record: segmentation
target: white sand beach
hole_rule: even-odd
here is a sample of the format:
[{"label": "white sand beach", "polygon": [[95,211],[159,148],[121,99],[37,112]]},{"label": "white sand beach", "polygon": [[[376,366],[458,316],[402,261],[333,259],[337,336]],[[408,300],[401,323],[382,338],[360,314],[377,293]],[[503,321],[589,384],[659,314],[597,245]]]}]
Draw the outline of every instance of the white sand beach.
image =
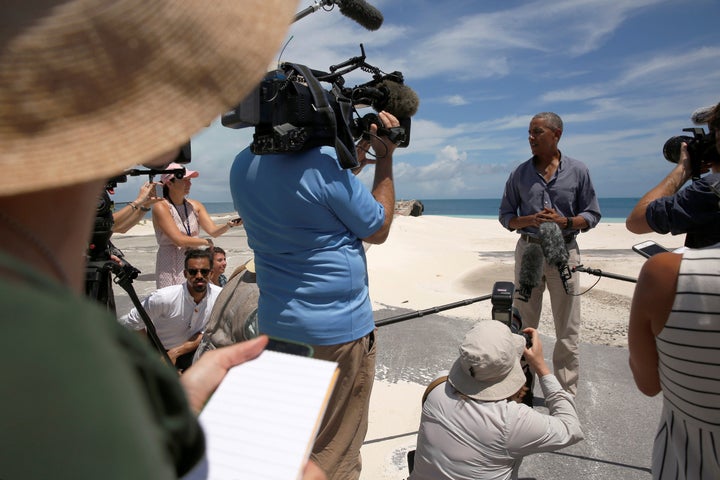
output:
[{"label": "white sand beach", "polygon": [[[505,230],[496,220],[427,216],[416,217],[396,216],[388,239],[384,244],[370,246],[367,252],[371,296],[375,310],[422,310],[490,294],[495,281],[513,281],[514,249],[518,234]],[[413,447],[420,416],[420,400],[425,384],[377,380],[371,402],[370,427],[363,450],[363,479],[406,479],[404,452]],[[582,297],[583,328],[581,338],[583,343],[627,347],[627,318],[635,283],[625,280],[576,272],[581,278],[582,291],[588,290]],[[642,240],[652,239],[670,249],[682,246],[683,238],[652,234],[640,236],[629,233],[623,223],[601,223],[594,229],[580,235],[578,239],[584,267],[610,274],[635,279],[645,259],[630,249]],[[127,259],[145,273],[135,284],[140,296],[154,289],[154,237],[151,222],[144,221],[124,235],[113,235],[113,242],[124,251]],[[244,229],[238,228],[215,240],[215,244],[228,251],[228,273],[251,257]],[[491,305],[490,301],[482,301],[440,312],[439,315],[472,321],[490,317]],[[554,339],[554,331],[547,294],[539,331]],[[213,215],[218,224],[234,215]],[[379,349],[383,348],[383,330],[379,334]],[[142,258],[137,264],[134,256]]]},{"label": "white sand beach", "polygon": [[[514,255],[517,233],[507,231],[496,220],[429,216],[413,217],[397,216],[394,221],[389,238],[385,244],[371,246],[367,253],[371,295],[375,306],[388,306],[419,310],[489,294],[495,281],[513,281]],[[582,342],[626,346],[625,330],[630,299],[634,290],[634,283],[607,277],[575,272],[581,279],[582,291],[589,289],[582,297],[583,330]],[[577,236],[583,264],[586,268],[635,279],[645,259],[631,249],[633,245],[643,240],[651,239],[669,248],[681,247],[684,238],[652,234],[638,236],[627,231],[623,223],[601,223],[595,228]],[[490,302],[481,302],[465,307],[449,310],[448,314],[476,319],[488,318],[490,314]],[[551,336],[553,327],[548,301],[540,323],[544,332]]]}]

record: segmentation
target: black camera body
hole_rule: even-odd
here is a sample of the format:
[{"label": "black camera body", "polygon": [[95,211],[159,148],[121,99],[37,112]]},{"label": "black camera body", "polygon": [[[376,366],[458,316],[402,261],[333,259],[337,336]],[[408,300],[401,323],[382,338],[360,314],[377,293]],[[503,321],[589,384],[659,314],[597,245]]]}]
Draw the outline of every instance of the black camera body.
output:
[{"label": "black camera body", "polygon": [[354,118],[350,124],[350,130],[354,138],[360,138],[369,139],[370,126],[374,124],[378,127],[377,136],[386,136],[392,142],[402,149],[409,145],[410,138],[411,118],[407,117],[398,119],[400,123],[400,127],[386,128],[381,120],[376,113],[368,113],[362,117]]},{"label": "black camera body", "polygon": [[[359,165],[354,143],[361,137],[367,138],[372,124],[378,125],[378,136],[386,136],[399,147],[408,147],[410,135],[410,117],[398,118],[401,127],[386,129],[376,114],[359,115],[355,107],[373,106],[378,112],[387,105],[394,92],[382,83],[389,80],[398,89],[398,85],[404,87],[402,73],[383,74],[378,68],[365,63],[364,47],[360,44],[362,55],[329,68],[330,73],[310,69],[306,66],[293,63],[283,63],[275,70],[268,72],[258,86],[234,109],[222,115],[221,125],[235,129],[255,127],[251,151],[257,155],[303,151],[318,146],[330,146],[335,147],[340,165],[344,168],[353,168]],[[373,81],[353,87],[345,87],[344,74],[358,68],[373,74]],[[329,84],[328,90],[322,87],[321,82]]]},{"label": "black camera body", "polygon": [[110,197],[106,188],[99,197],[91,240],[87,250],[88,260],[92,262],[101,261],[99,262],[110,260],[109,247],[109,240],[112,235],[112,229],[114,224],[113,215],[114,204]]},{"label": "black camera body", "polygon": [[491,295],[492,311],[492,318],[507,325],[512,333],[523,336],[525,339],[527,349],[532,346],[532,336],[523,332],[522,321],[517,310],[513,305],[513,300],[515,287],[512,282],[501,281],[494,283]]},{"label": "black camera body", "polygon": [[663,154],[665,159],[673,163],[678,163],[680,158],[681,144],[686,142],[688,153],[690,158],[693,178],[699,178],[703,163],[720,163],[720,155],[717,150],[716,145],[716,132],[712,131],[707,134],[702,127],[684,128],[683,131],[690,132],[694,135],[690,136],[685,135],[672,137],[666,141],[663,147]]}]

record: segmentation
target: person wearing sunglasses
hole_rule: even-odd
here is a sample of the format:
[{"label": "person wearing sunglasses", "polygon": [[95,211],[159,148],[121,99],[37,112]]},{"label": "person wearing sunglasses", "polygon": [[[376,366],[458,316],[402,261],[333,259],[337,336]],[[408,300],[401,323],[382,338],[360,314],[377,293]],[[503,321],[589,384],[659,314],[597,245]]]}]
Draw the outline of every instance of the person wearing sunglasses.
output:
[{"label": "person wearing sunglasses", "polygon": [[[213,306],[222,288],[210,283],[209,278],[213,265],[212,255],[208,250],[191,249],[185,254],[184,269],[185,283],[173,285],[156,290],[142,301],[142,306],[152,321],[155,327],[157,335],[177,369],[183,371],[191,365],[193,356],[200,342],[203,331],[209,319]],[[128,328],[146,333],[146,327],[136,307],[119,319],[120,323]]]}]

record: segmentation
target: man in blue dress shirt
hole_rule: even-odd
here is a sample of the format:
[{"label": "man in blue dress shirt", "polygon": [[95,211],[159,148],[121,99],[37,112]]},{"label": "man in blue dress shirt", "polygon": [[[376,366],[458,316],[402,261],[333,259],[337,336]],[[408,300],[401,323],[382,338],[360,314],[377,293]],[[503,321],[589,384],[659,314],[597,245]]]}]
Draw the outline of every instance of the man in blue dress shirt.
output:
[{"label": "man in blue dress shirt", "polygon": [[[542,223],[553,222],[559,226],[569,255],[567,264],[571,268],[580,264],[580,253],[575,237],[581,231],[586,231],[596,226],[601,217],[598,201],[587,167],[581,162],[563,155],[557,147],[563,131],[563,122],[557,114],[550,112],[541,112],[532,117],[529,128],[529,142],[533,156],[515,169],[507,180],[499,212],[500,223],[511,232],[517,230],[520,235],[515,251],[515,282],[518,286],[522,256],[530,244],[540,243],[539,228]],[[550,296],[557,339],[553,354],[554,372],[563,388],[575,396],[577,389],[579,365],[578,342],[581,321],[578,277],[573,275],[567,282],[567,292],[559,268],[544,261],[541,283],[532,290],[528,301],[515,302],[525,327],[538,328],[544,290],[547,285]]]}]

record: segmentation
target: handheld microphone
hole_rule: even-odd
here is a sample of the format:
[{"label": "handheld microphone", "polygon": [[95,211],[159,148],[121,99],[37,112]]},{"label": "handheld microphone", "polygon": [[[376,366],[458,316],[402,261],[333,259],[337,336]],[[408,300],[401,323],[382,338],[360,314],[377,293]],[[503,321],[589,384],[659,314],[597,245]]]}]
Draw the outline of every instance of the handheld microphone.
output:
[{"label": "handheld microphone", "polygon": [[539,234],[543,253],[548,263],[556,267],[560,275],[565,292],[569,295],[568,283],[572,276],[568,264],[569,255],[559,226],[553,222],[545,222],[540,225]]},{"label": "handheld microphone", "polygon": [[518,280],[519,282],[519,288],[518,292],[520,300],[527,302],[531,296],[532,290],[540,284],[543,274],[543,265],[545,260],[541,246],[537,244],[529,244],[523,254],[521,262]]},{"label": "handheld microphone", "polygon": [[380,11],[363,0],[334,0],[334,3],[338,5],[341,14],[353,20],[365,28],[372,31],[379,29],[383,22],[384,18]]}]

